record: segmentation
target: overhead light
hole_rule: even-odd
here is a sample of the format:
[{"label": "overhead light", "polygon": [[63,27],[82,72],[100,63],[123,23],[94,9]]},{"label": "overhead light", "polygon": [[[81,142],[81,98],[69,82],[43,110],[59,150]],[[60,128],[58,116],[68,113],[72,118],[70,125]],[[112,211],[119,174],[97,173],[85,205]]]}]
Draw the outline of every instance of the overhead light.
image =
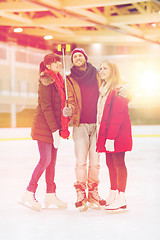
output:
[{"label": "overhead light", "polygon": [[152,27],[156,27],[156,23],[152,23]]},{"label": "overhead light", "polygon": [[95,43],[91,44],[91,51],[95,53],[94,54],[98,56],[98,55],[102,55],[103,53],[102,48],[103,50],[102,45],[103,44],[98,43]]},{"label": "overhead light", "polygon": [[50,40],[53,39],[53,36],[49,35],[48,35],[44,36],[45,41],[46,40]]},{"label": "overhead light", "polygon": [[23,31],[23,29],[21,28],[14,28],[14,32],[18,33]]}]

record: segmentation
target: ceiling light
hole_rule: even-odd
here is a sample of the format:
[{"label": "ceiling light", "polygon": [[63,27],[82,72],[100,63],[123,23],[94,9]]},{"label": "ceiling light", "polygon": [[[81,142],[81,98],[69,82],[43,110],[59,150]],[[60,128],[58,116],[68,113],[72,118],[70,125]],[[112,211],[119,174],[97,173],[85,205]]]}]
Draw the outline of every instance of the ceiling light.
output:
[{"label": "ceiling light", "polygon": [[21,28],[14,28],[14,32],[18,33],[23,31],[23,29]]},{"label": "ceiling light", "polygon": [[43,37],[45,38],[43,39],[48,40],[53,39],[53,36],[49,35],[47,35]]},{"label": "ceiling light", "polygon": [[156,27],[156,23],[152,23],[152,27]]}]

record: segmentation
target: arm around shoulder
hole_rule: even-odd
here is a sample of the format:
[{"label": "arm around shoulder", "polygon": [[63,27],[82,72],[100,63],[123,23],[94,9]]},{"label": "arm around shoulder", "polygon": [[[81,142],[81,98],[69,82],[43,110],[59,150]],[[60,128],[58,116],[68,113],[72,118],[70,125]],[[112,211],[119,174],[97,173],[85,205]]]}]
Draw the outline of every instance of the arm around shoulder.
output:
[{"label": "arm around shoulder", "polygon": [[128,102],[132,101],[133,97],[133,92],[132,92],[130,87],[129,86],[127,82],[121,81],[121,82],[117,87],[117,95],[118,95],[125,98],[127,101],[128,99]]}]

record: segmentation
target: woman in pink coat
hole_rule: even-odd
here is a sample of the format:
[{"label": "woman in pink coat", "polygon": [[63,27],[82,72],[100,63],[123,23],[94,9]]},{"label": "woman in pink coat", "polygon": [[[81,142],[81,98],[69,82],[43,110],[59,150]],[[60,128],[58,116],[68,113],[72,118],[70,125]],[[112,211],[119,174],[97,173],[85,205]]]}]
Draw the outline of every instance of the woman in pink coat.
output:
[{"label": "woman in pink coat", "polygon": [[128,104],[128,100],[116,94],[116,88],[120,85],[121,81],[118,69],[116,65],[104,60],[100,66],[101,86],[99,90],[100,94],[97,107],[97,152],[105,152],[106,156],[106,163],[108,167],[111,186],[110,192],[107,201],[106,210],[113,211],[122,209],[126,209],[127,205],[125,197],[125,193],[127,178],[127,171],[125,163],[125,151],[131,151],[132,147],[132,143],[131,124],[129,114]]}]

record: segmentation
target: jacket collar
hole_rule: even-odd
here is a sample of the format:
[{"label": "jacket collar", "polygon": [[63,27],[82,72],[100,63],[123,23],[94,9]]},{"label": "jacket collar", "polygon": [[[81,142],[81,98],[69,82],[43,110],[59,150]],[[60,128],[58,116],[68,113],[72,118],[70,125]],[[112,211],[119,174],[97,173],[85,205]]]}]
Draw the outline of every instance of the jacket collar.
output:
[{"label": "jacket collar", "polygon": [[55,81],[49,74],[42,72],[40,76],[39,81],[40,82],[45,86],[48,86],[55,82]]}]

